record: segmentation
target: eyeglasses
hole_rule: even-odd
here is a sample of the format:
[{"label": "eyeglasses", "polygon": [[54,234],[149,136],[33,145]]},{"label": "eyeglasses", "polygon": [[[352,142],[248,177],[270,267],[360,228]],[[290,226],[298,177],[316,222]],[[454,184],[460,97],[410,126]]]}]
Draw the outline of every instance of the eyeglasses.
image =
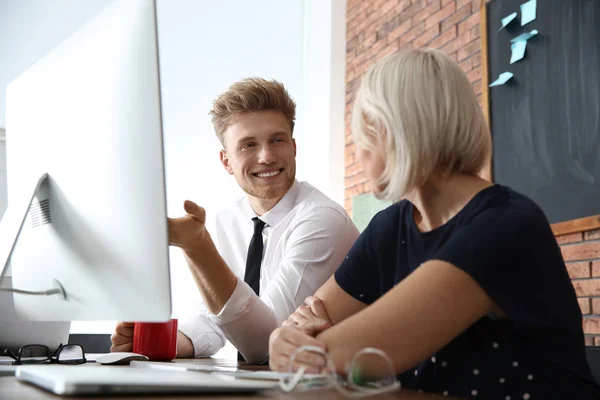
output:
[{"label": "eyeglasses", "polygon": [[13,365],[36,364],[52,364],[56,363],[60,364],[75,365],[82,364],[87,362],[83,348],[80,345],[74,344],[63,345],[62,342],[59,347],[51,354],[50,350],[47,346],[37,344],[27,345],[19,349],[17,355],[10,349],[4,350],[4,355],[14,359]]},{"label": "eyeglasses", "polygon": [[[290,392],[295,389],[299,391],[308,391],[318,389],[326,389],[333,388],[342,394],[349,397],[363,397],[400,390],[401,384],[397,379],[395,370],[392,361],[386,353],[376,348],[365,348],[359,351],[345,367],[345,378],[337,374],[331,356],[322,348],[314,346],[300,346],[292,355],[289,362],[288,373],[281,378],[280,386],[283,391]],[[295,361],[314,357],[315,355],[325,358],[325,367],[321,374],[305,374],[306,368],[303,364],[297,369]]]}]

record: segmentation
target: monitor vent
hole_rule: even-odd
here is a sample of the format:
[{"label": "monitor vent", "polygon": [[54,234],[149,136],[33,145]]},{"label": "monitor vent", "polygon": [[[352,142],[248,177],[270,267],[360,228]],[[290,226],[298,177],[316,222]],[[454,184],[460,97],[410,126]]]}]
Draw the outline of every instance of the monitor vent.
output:
[{"label": "monitor vent", "polygon": [[51,224],[50,204],[48,199],[46,199],[39,202],[40,203],[35,203],[30,206],[29,212],[31,216],[32,224],[32,229],[46,224]]}]

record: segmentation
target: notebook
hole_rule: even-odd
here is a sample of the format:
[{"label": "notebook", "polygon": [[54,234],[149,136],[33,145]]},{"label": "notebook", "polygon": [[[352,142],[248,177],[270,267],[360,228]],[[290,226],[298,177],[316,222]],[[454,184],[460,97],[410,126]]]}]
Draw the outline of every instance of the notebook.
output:
[{"label": "notebook", "polygon": [[57,395],[95,395],[126,394],[181,394],[204,393],[254,393],[274,387],[278,384],[272,381],[267,381],[243,379],[219,373],[205,373],[132,368],[128,366],[110,366],[95,364],[86,364],[78,366],[52,365],[35,365],[19,366],[16,371],[17,379],[40,387]]}]

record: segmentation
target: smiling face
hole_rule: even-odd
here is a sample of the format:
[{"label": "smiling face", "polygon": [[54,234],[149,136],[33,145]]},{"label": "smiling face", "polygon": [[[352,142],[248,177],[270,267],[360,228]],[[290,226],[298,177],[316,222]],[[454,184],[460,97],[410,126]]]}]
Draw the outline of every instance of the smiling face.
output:
[{"label": "smiling face", "polygon": [[266,212],[281,199],[294,182],[296,169],[295,161],[296,151],[296,145],[292,135],[290,124],[284,114],[278,111],[267,110],[245,113],[236,117],[234,124],[228,127],[223,136],[225,149],[220,152],[221,162],[229,174],[234,175],[241,188],[248,194],[250,202],[256,212]]}]

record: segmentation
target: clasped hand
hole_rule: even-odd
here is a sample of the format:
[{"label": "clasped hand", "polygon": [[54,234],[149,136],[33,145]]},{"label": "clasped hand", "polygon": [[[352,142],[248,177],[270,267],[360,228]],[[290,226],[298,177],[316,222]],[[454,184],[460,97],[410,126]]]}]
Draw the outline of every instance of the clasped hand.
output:
[{"label": "clasped hand", "polygon": [[[269,365],[272,370],[284,372],[288,372],[290,367],[290,359],[300,346],[309,345],[320,347],[326,350],[325,344],[314,337],[332,326],[324,305],[318,298],[310,296],[305,301],[305,305],[301,306],[271,334],[269,344]],[[317,353],[303,352],[295,358],[293,369],[297,370],[300,366],[304,366],[307,373],[320,373],[327,363],[324,357]]]}]

